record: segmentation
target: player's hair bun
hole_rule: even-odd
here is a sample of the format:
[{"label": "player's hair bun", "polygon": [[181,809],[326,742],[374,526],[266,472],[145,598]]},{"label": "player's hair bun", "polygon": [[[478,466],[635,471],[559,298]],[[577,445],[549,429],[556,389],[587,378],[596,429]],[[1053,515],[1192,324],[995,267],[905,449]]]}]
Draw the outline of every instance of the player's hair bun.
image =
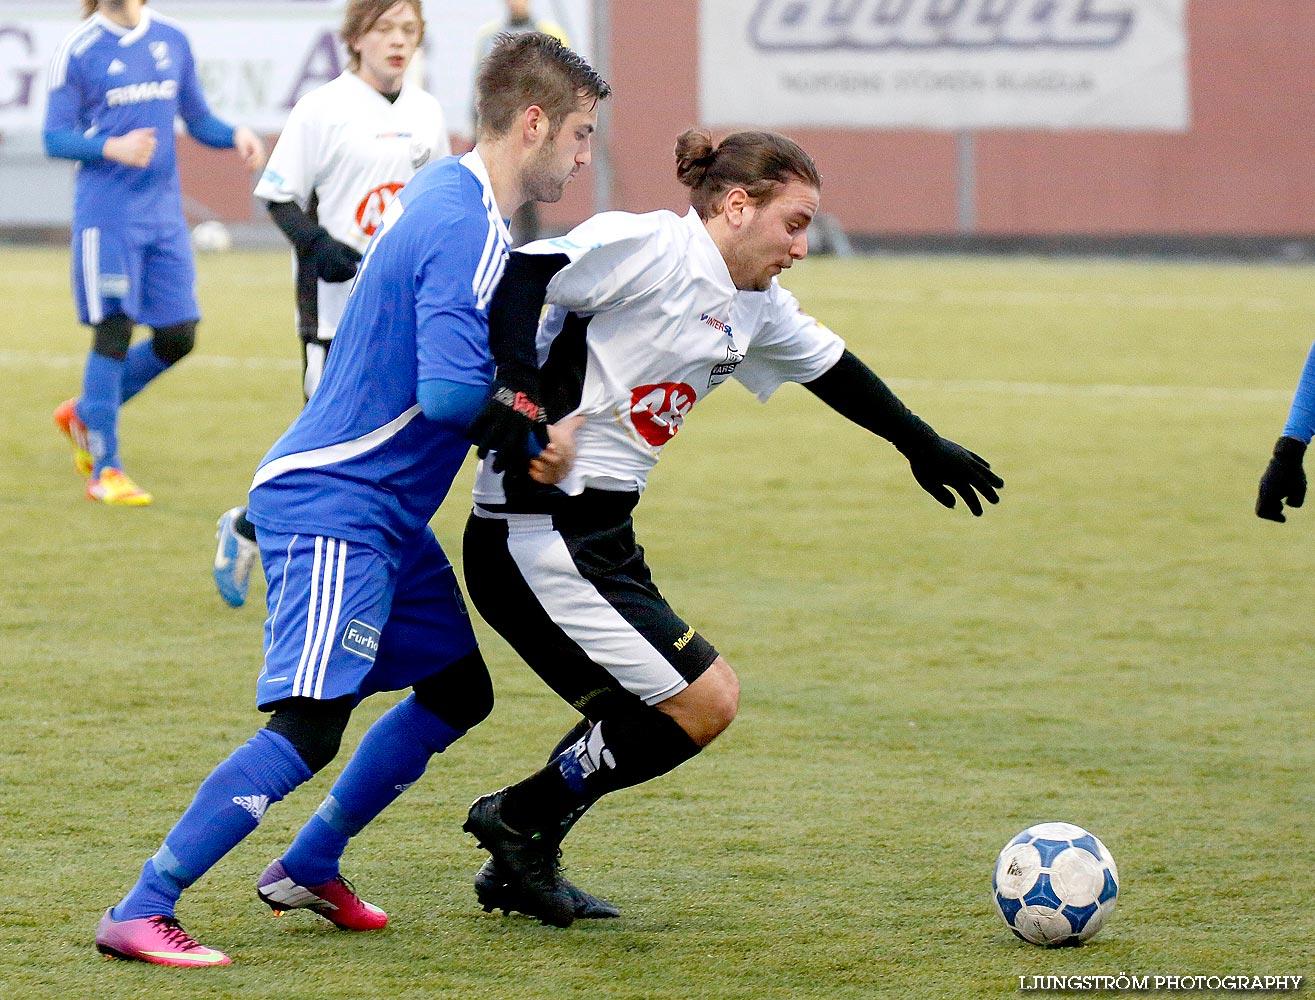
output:
[{"label": "player's hair bun", "polygon": [[713,145],[710,133],[695,127],[687,130],[677,138],[675,150],[677,165],[677,179],[683,184],[692,188],[701,187],[709,169],[716,160],[716,151]]}]

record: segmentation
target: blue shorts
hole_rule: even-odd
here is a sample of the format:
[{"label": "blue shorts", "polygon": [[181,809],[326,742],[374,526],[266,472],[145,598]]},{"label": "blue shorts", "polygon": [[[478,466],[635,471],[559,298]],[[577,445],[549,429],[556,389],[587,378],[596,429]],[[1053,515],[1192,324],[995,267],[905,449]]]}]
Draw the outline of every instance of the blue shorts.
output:
[{"label": "blue shorts", "polygon": [[265,628],[265,662],[257,683],[257,705],[262,709],[289,696],[328,700],[354,695],[357,702],[376,692],[403,689],[439,672],[478,647],[454,570],[428,527],[402,553],[386,553],[365,544],[319,536],[283,533],[256,529],[267,582],[268,617]]},{"label": "blue shorts", "polygon": [[96,226],[77,228],[73,230],[71,262],[73,295],[81,322],[92,326],[113,315],[125,314],[137,323],[159,328],[201,318],[195,294],[195,271],[188,228],[181,219],[176,225],[156,226],[126,225],[108,229]]}]

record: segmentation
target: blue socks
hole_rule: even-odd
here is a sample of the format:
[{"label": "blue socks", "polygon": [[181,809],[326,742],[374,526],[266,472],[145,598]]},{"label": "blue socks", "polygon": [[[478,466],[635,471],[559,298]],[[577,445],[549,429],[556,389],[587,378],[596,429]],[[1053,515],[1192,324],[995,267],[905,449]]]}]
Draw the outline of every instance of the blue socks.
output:
[{"label": "blue socks", "polygon": [[78,417],[86,424],[94,466],[93,476],[98,476],[104,466],[120,468],[117,434],[117,419],[122,400],[123,371],[126,363],[94,352],[89,354],[84,373],[82,392],[77,407]]},{"label": "blue socks", "polygon": [[122,403],[125,404],[136,395],[151,381],[171,366],[155,354],[153,342],[148,340],[140,342],[129,349],[124,365],[122,377]]},{"label": "blue socks", "polygon": [[87,425],[94,465],[93,476],[98,476],[104,467],[122,468],[118,451],[117,420],[120,407],[140,392],[146,385],[170,366],[156,355],[151,341],[142,341],[129,349],[126,360],[122,361],[91,351],[84,372],[83,385],[77,408],[78,417]]},{"label": "blue socks", "polygon": [[349,840],[423,775],[430,758],[464,735],[421,705],[413,694],[384,714],[371,726],[326,799],[296,837],[282,859],[285,872],[301,886],[318,886],[339,875],[339,861]]},{"label": "blue socks", "polygon": [[256,828],[266,809],[313,775],[289,741],[282,736],[264,728],[216,768],[198,790],[190,806],[168,834],[161,848],[144,866],[139,881],[111,913],[114,920],[125,920],[157,915],[172,916],[179,895]]}]

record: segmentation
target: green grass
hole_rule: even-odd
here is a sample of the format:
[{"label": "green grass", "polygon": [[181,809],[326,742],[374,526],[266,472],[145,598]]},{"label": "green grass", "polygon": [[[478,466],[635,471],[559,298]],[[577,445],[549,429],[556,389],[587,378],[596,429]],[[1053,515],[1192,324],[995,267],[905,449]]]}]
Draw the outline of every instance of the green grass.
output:
[{"label": "green grass", "polygon": [[[199,261],[204,321],[198,353],[123,412],[126,466],[158,498],[153,508],[116,511],[87,503],[48,414],[78,386],[87,338],[71,314],[64,253],[4,250],[0,350],[6,432],[0,440],[0,677],[0,985],[13,997],[384,998],[974,998],[1016,994],[1019,975],[1310,974],[1315,931],[1310,658],[1315,514],[1301,510],[1283,527],[1253,517],[1254,491],[1315,328],[1312,268],[972,259],[814,260],[790,273],[791,286],[938,429],[988,457],[1008,482],[1001,505],[979,520],[940,508],[914,485],[900,456],[790,385],[765,407],[734,386],[704,402],[653,476],[638,531],[667,598],[721,649],[743,680],[741,716],[721,740],[678,772],[600,803],[566,845],[570,876],[624,907],[624,919],[555,930],[478,910],[469,881],[482,856],[459,827],[469,800],[533,767],[572,717],[488,630],[482,630],[499,706],[351,847],[345,869],[393,921],[380,935],[345,935],[305,912],[274,921],[253,894],[254,879],[324,795],[338,764],[270,812],[261,828],[187,895],[179,912],[198,937],[236,957],[229,969],[182,971],[102,961],[91,946],[98,915],[124,892],[208,771],[262,722],[252,702],[260,655],[263,590],[240,612],[222,606],[209,581],[214,518],[241,498],[256,462],[298,409],[298,368],[286,254],[232,255]],[[1119,860],[1124,892],[1111,924],[1084,949],[1047,952],[1015,941],[993,915],[987,887],[995,851],[1024,825],[1057,818],[1093,829]],[[434,527],[457,558],[468,468]],[[350,747],[391,698],[365,704],[346,737]]]}]

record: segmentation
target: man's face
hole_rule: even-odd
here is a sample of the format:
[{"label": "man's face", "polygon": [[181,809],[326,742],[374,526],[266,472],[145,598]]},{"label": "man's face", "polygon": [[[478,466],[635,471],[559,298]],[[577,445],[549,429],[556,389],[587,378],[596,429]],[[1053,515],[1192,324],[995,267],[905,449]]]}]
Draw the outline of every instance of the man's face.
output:
[{"label": "man's face", "polygon": [[591,149],[592,137],[597,125],[597,110],[591,99],[588,109],[580,108],[566,116],[555,136],[545,139],[527,167],[523,179],[524,193],[528,199],[548,203],[560,201],[565,187],[577,173],[591,162]]},{"label": "man's face", "polygon": [[411,4],[398,2],[384,12],[364,34],[354,41],[352,47],[360,56],[359,74],[365,81],[384,93],[393,93],[400,90],[404,73],[416,51],[421,37],[421,22]]},{"label": "man's face", "polygon": [[807,255],[807,229],[819,207],[820,193],[817,187],[793,178],[775,196],[766,202],[750,203],[743,208],[743,223],[730,242],[726,263],[734,284],[741,290],[763,291],[770,287],[773,277]]}]

